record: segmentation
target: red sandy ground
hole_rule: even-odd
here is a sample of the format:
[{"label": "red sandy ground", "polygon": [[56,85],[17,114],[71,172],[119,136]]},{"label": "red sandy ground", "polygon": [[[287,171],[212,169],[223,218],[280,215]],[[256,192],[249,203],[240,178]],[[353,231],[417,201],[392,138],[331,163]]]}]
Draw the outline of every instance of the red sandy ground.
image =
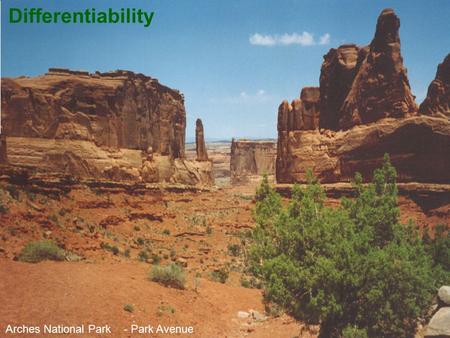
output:
[{"label": "red sandy ground", "polygon": [[[252,215],[254,190],[254,186],[226,188],[211,192],[151,193],[144,195],[132,195],[124,193],[99,193],[87,188],[78,189],[59,199],[40,194],[35,195],[20,191],[19,202],[7,194],[3,196],[9,210],[7,214],[0,216],[0,337],[26,337],[34,335],[4,335],[5,325],[83,324],[112,325],[113,333],[108,337],[130,337],[130,324],[194,326],[194,334],[190,337],[306,337],[317,337],[317,328],[309,333],[303,325],[284,315],[261,322],[238,318],[238,311],[256,310],[263,314],[262,292],[257,289],[244,288],[240,284],[240,277],[245,274],[243,257],[233,257],[228,251],[228,244],[242,244],[243,234],[253,227]],[[161,264],[177,261],[185,264],[188,275],[186,290],[171,289],[150,281],[148,275],[152,264],[138,261],[138,254],[145,248],[162,259]],[[18,262],[13,260],[27,242],[43,238],[51,238],[67,250],[84,259],[76,262],[43,262],[36,264]],[[402,219],[413,218],[419,222],[442,222],[441,218],[424,214],[414,202],[401,198]],[[225,285],[211,280],[210,273],[223,267],[230,271],[230,276]],[[117,246],[121,254],[115,255],[99,246],[102,242]],[[125,304],[133,304],[133,313],[124,311]],[[195,274],[202,274],[199,283],[194,283]],[[116,216],[116,223],[105,220],[110,216]],[[153,220],[148,215],[161,217],[163,221]],[[130,252],[130,258],[123,255],[127,248]],[[139,244],[138,238],[142,238],[146,244]],[[157,337],[164,335],[145,335]],[[99,225],[103,221],[105,228]]]}]

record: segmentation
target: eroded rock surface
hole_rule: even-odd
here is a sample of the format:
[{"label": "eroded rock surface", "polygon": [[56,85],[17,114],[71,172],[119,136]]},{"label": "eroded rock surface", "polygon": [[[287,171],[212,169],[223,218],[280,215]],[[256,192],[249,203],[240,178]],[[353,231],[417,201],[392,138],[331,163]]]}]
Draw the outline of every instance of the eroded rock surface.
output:
[{"label": "eroded rock surface", "polygon": [[277,183],[305,182],[307,169],[311,169],[316,176],[323,182],[350,181],[353,177],[355,172],[361,172],[366,179],[370,179],[373,170],[381,166],[384,153],[389,153],[393,164],[397,168],[399,182],[413,181],[449,183],[450,177],[450,123],[447,119],[424,116],[415,116],[410,118],[398,119],[385,119],[374,124],[358,126],[346,131],[333,132],[327,131],[296,131],[286,132],[286,136],[278,140],[277,172]]},{"label": "eroded rock surface", "polygon": [[186,116],[183,97],[181,93],[160,84],[157,80],[144,75],[126,71],[90,74],[86,72],[72,71],[60,69],[50,69],[48,74],[32,78],[24,77],[2,79],[2,117],[3,131],[7,136],[81,140],[91,141],[100,146],[146,150],[150,145],[155,152],[175,158],[184,158],[184,151]]},{"label": "eroded rock surface", "polygon": [[450,54],[448,54],[442,63],[438,67],[435,79],[431,83],[428,89],[427,96],[420,106],[419,113],[429,115],[433,115],[444,116],[450,119]]},{"label": "eroded rock surface", "polygon": [[[422,115],[417,115],[417,106],[412,95],[400,50],[399,19],[392,9],[385,9],[379,16],[375,35],[369,46],[344,45],[329,51],[324,57],[320,79],[320,88],[314,95],[314,100],[308,102],[303,96],[289,104],[286,100],[280,105],[278,113],[278,139],[276,169],[276,176],[279,183],[304,182],[309,168],[323,182],[350,181],[356,172],[361,172],[366,179],[370,179],[372,171],[381,165],[384,153],[388,153],[399,174],[399,181],[437,182],[444,183],[450,181],[450,131],[448,115],[448,99],[449,57],[439,66],[436,78],[430,86],[429,94],[421,108]],[[311,110],[315,114],[305,114],[305,107]],[[301,126],[295,120],[301,115]],[[301,93],[307,93],[308,86]],[[434,118],[424,117],[431,114]]]},{"label": "eroded rock surface", "polygon": [[384,9],[378,19],[375,35],[366,54],[363,48],[359,53],[360,65],[356,65],[357,71],[354,81],[340,111],[340,128],[346,129],[359,124],[367,124],[388,117],[405,117],[417,112],[417,106],[415,102],[415,98],[412,94],[400,50],[400,39],[399,34],[400,20],[392,9]]},{"label": "eroded rock surface", "polygon": [[340,114],[341,107],[350,90],[356,74],[358,55],[360,48],[353,44],[348,45],[343,45],[337,48],[333,48],[324,56],[324,60],[321,68],[320,79],[320,128],[335,130],[339,130],[339,121],[342,117]]},{"label": "eroded rock surface", "polygon": [[212,164],[185,160],[185,123],[186,117],[183,94],[160,84],[157,80],[141,74],[125,71],[92,74],[85,72],[54,68],[46,74],[35,78],[22,77],[2,80],[2,116],[3,130],[7,141],[0,148],[1,162],[7,155],[9,164],[26,168],[33,171],[70,175],[74,177],[87,177],[117,181],[167,182],[194,185],[209,185],[214,183],[212,175]]}]

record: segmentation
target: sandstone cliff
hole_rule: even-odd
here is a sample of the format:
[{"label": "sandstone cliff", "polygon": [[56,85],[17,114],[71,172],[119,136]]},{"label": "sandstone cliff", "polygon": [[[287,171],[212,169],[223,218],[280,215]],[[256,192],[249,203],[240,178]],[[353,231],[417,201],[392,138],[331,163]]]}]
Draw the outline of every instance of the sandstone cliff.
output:
[{"label": "sandstone cliff", "polygon": [[118,181],[166,182],[194,185],[213,185],[212,164],[185,160],[185,124],[186,116],[183,96],[177,91],[159,84],[157,80],[140,74],[124,71],[91,74],[84,72],[61,69],[51,69],[46,75],[34,78],[3,79],[2,84],[3,131],[6,136],[8,162],[12,165],[24,167],[33,172],[55,173],[79,177],[88,177]]},{"label": "sandstone cliff", "polygon": [[263,141],[237,140],[233,139],[231,146],[231,154],[230,163],[231,181],[234,183],[238,183],[246,180],[252,176],[260,176],[264,174],[273,175],[275,171],[276,145],[274,141]]},{"label": "sandstone cliff", "polygon": [[3,131],[7,136],[81,140],[92,141],[99,146],[145,150],[150,146],[155,152],[175,158],[184,158],[184,151],[186,116],[183,96],[177,91],[162,85],[155,79],[128,71],[88,74],[90,73],[51,68],[48,73],[42,76],[30,78],[26,77],[2,79],[2,117]]},{"label": "sandstone cliff", "polygon": [[419,113],[429,115],[436,115],[445,117],[450,119],[450,54],[448,54],[442,63],[438,67],[435,79],[431,83],[429,86],[427,96],[421,105],[420,104]]},{"label": "sandstone cliff", "polygon": [[345,131],[332,132],[315,130],[311,131],[293,131],[281,142],[282,152],[278,151],[276,176],[279,183],[305,182],[307,169],[311,169],[321,182],[335,182],[351,180],[356,172],[362,173],[365,179],[369,179],[374,169],[381,166],[384,153],[389,153],[393,164],[397,168],[399,182],[411,182],[409,181],[450,183],[450,121],[445,119],[426,116],[414,116],[408,118],[396,119],[392,118],[382,120],[377,123],[358,126]]}]

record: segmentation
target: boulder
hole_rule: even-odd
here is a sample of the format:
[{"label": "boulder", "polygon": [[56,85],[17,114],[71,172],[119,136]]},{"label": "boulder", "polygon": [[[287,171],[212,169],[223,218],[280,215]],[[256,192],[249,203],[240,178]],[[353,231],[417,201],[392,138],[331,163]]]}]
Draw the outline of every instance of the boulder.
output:
[{"label": "boulder", "polygon": [[442,286],[438,291],[438,296],[439,300],[447,306],[450,306],[450,286]]},{"label": "boulder", "polygon": [[435,79],[431,83],[428,89],[427,96],[420,106],[419,111],[420,114],[445,116],[446,118],[450,119],[450,54],[448,54],[442,63],[438,67]]},{"label": "boulder", "polygon": [[425,332],[425,338],[441,338],[450,337],[450,307],[444,307],[439,309],[437,313],[432,317]]}]

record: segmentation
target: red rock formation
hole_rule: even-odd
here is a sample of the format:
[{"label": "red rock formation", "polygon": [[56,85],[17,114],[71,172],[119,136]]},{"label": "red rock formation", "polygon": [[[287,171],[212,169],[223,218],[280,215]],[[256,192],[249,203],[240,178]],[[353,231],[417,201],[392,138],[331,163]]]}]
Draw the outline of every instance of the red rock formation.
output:
[{"label": "red rock formation", "polygon": [[231,179],[233,183],[237,183],[247,179],[252,176],[259,176],[264,174],[273,175],[275,171],[276,145],[274,141],[263,141],[241,140],[232,139],[230,165]]},{"label": "red rock formation", "polygon": [[398,119],[386,119],[374,124],[358,126],[345,131],[334,132],[304,131],[291,131],[281,143],[285,148],[284,152],[278,152],[276,174],[278,183],[284,183],[305,182],[307,170],[311,169],[321,182],[335,182],[351,180],[356,172],[362,173],[364,177],[369,180],[374,169],[380,167],[383,161],[383,155],[389,152],[393,165],[397,168],[399,182],[423,182],[446,183],[450,182],[450,120],[422,115]]},{"label": "red rock formation", "polygon": [[335,130],[339,130],[339,121],[341,117],[339,113],[342,105],[351,88],[356,72],[357,59],[360,48],[353,44],[340,46],[337,49],[333,48],[324,56],[324,61],[321,68],[320,79],[320,128]]},{"label": "red rock formation", "polygon": [[199,161],[208,161],[208,157],[207,152],[204,136],[204,130],[203,125],[201,119],[197,119],[196,122],[196,131],[195,129],[196,135],[196,156],[197,154],[196,160]]},{"label": "red rock formation", "polygon": [[39,172],[109,180],[178,183],[201,186],[214,184],[211,162],[187,161],[184,157],[186,115],[183,96],[177,91],[161,85],[158,81],[146,76],[126,71],[93,74],[63,69],[51,69],[48,74],[35,78],[3,79],[2,84],[2,113],[3,132],[7,135],[9,164]]},{"label": "red rock formation", "polygon": [[[303,96],[291,106],[285,101],[280,105],[278,120],[278,142],[276,168],[277,183],[305,182],[308,168],[323,182],[349,181],[358,170],[368,179],[374,169],[381,165],[384,153],[389,153],[399,175],[399,181],[450,182],[450,122],[448,118],[449,96],[449,57],[439,66],[436,78],[430,86],[429,95],[421,107],[421,113],[435,116],[416,116],[417,107],[412,95],[400,51],[399,20],[391,8],[383,11],[378,19],[375,36],[369,47],[359,48],[354,45],[346,45],[331,50],[324,57],[320,80],[320,111],[312,109],[319,118],[321,130],[317,130],[315,119],[307,118],[312,115],[304,114],[307,100]],[[295,117],[301,115],[303,124],[301,128],[296,128]],[[314,98],[319,98],[319,92],[315,93]]]},{"label": "red rock formation", "polygon": [[419,111],[420,114],[433,115],[437,115],[444,116],[450,119],[450,54],[448,54],[442,63],[438,67],[435,79],[431,83],[429,86],[427,96],[423,102],[420,106]]},{"label": "red rock formation", "polygon": [[340,128],[346,129],[359,124],[367,124],[386,117],[404,117],[413,114],[418,110],[412,94],[400,50],[400,42],[399,33],[400,21],[392,9],[384,9],[378,19],[376,31],[366,56],[364,51],[360,56],[361,64],[356,66],[358,70],[349,92],[339,113],[341,117],[339,122]]},{"label": "red rock formation", "polygon": [[43,138],[89,140],[100,146],[146,150],[150,146],[158,153],[176,158],[184,158],[185,120],[184,97],[178,92],[162,85],[156,80],[146,76],[126,71],[90,74],[86,72],[71,71],[62,69],[51,69],[46,75],[33,78],[22,77],[13,79],[2,79],[2,104],[3,132],[8,136],[35,137]]}]

